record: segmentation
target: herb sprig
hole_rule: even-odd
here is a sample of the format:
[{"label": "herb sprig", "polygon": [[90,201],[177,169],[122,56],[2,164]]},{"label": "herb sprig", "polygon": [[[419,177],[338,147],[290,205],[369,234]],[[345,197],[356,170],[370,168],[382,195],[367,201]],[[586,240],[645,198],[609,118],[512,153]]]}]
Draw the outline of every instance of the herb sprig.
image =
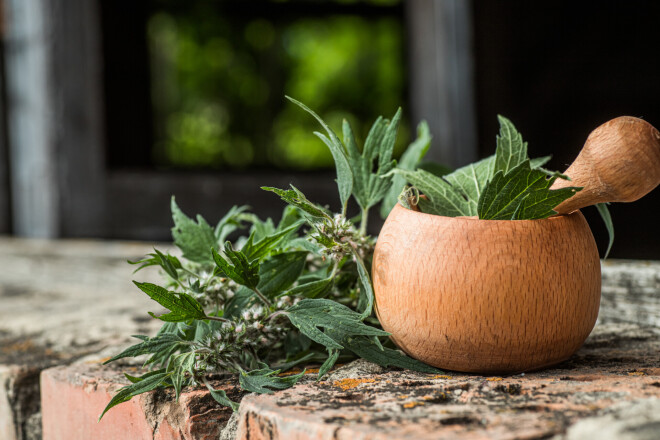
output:
[{"label": "herb sprig", "polygon": [[[267,393],[293,386],[303,374],[280,376],[282,372],[299,364],[312,362],[320,364],[318,381],[339,361],[360,357],[384,366],[394,366],[428,372],[440,371],[397,351],[373,315],[374,297],[369,274],[375,239],[367,234],[369,211],[387,196],[390,200],[401,192],[406,182],[388,173],[397,165],[392,156],[401,114],[400,108],[391,120],[379,117],[373,125],[361,151],[349,123],[343,122],[343,142],[322,119],[306,106],[288,98],[318,120],[326,134],[316,133],[332,152],[336,164],[341,213],[333,213],[311,201],[295,186],[285,189],[262,187],[278,196],[287,204],[277,225],[270,219],[263,221],[245,207],[233,207],[214,228],[199,215],[194,220],[182,212],[173,198],[171,203],[174,244],[181,250],[181,257],[155,251],[135,263],[139,270],[153,266],[159,267],[165,280],[163,285],[135,282],[138,288],[168,311],[163,314],[150,316],[166,322],[155,337],[135,336],[140,341],[108,361],[113,362],[127,357],[146,356],[145,367],[153,369],[140,377],[127,376],[131,384],[119,390],[103,412],[137,395],[161,387],[174,387],[177,397],[185,386],[204,385],[219,404],[235,409],[239,406],[223,392],[212,387],[208,375],[219,372],[236,374],[241,389],[258,393]],[[415,169],[427,150],[430,139],[426,123],[419,126],[419,136],[404,157],[405,166]],[[347,202],[352,195],[362,211],[358,221],[347,217]],[[241,231],[240,236],[232,241],[227,238]]]}]

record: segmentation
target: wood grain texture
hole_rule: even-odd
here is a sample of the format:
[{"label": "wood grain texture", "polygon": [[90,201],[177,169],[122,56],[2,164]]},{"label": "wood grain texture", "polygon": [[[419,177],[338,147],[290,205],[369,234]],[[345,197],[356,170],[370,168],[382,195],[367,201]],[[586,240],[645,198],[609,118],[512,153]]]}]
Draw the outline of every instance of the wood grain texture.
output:
[{"label": "wood grain texture", "polygon": [[372,272],[378,316],[384,329],[392,334],[393,341],[409,355],[440,368],[467,372],[492,373],[521,372],[545,367],[566,359],[580,347],[594,326],[598,313],[600,298],[600,264],[596,245],[588,225],[580,212],[541,220],[501,221],[441,217],[412,211],[397,204],[384,224],[375,249]]},{"label": "wood grain texture", "polygon": [[582,190],[556,207],[556,211],[561,214],[569,213],[584,207],[603,202],[632,202],[644,196],[660,184],[660,133],[649,123],[641,119],[628,116],[623,116],[611,120],[595,129],[589,136],[583,148],[574,162],[565,172],[572,180],[557,179],[551,189],[557,189],[570,186],[581,186]]}]

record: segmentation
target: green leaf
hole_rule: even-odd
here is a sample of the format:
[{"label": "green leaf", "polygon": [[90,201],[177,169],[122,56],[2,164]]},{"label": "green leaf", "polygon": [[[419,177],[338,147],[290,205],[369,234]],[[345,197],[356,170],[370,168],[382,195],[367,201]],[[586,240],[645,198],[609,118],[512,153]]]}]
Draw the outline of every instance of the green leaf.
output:
[{"label": "green leaf", "polygon": [[291,296],[303,296],[307,298],[316,298],[323,297],[331,291],[334,281],[334,277],[330,277],[312,281],[302,284],[300,284],[293,288],[281,294],[280,296],[290,295]]},{"label": "green leaf", "polygon": [[166,255],[155,249],[153,253],[148,254],[149,258],[144,258],[137,261],[132,261],[128,260],[128,263],[133,265],[140,264],[140,265],[133,273],[137,272],[143,268],[156,265],[162,267],[165,272],[172,278],[177,281],[178,275],[176,269],[181,269],[182,265],[177,257],[168,254]]},{"label": "green leaf", "polygon": [[372,338],[361,336],[354,336],[341,339],[343,345],[358,356],[366,360],[377,364],[384,367],[397,367],[427,373],[442,373],[442,371],[407,356],[397,350],[383,347]]},{"label": "green leaf", "polygon": [[399,108],[391,122],[380,117],[374,123],[366,139],[363,151],[359,153],[353,132],[348,122],[344,120],[343,127],[344,140],[348,153],[348,158],[354,178],[353,194],[358,204],[363,210],[367,210],[384,198],[391,186],[392,176],[386,174],[393,169],[396,163],[391,157],[401,117],[401,109]]},{"label": "green leaf", "polygon": [[329,353],[328,357],[321,366],[318,373],[317,381],[320,381],[324,377],[326,373],[332,369],[338,359],[340,354],[339,350],[333,349],[328,349]]},{"label": "green leaf", "polygon": [[[171,380],[175,389],[175,396],[177,403],[182,388],[183,388],[190,378],[194,376],[194,371],[196,360],[196,354],[194,351],[180,354],[172,357],[167,370],[172,372]],[[191,376],[189,377],[185,376],[187,372]]]},{"label": "green leaf", "polygon": [[299,278],[303,271],[308,253],[305,251],[295,251],[277,254],[264,261],[261,265],[259,274],[260,278],[258,289],[264,294],[271,297],[276,295],[288,288]]},{"label": "green leaf", "polygon": [[301,214],[298,208],[294,206],[290,205],[286,205],[283,210],[281,218],[277,226],[276,230],[281,231],[288,228],[302,219]]},{"label": "green leaf", "polygon": [[595,205],[605,224],[608,232],[609,237],[609,241],[606,253],[605,254],[604,259],[608,258],[614,239],[614,231],[612,219],[608,209],[606,203],[600,203]]},{"label": "green leaf", "polygon": [[445,165],[439,163],[428,161],[423,161],[418,165],[417,169],[421,169],[426,171],[439,177],[443,177],[444,176],[451,173],[453,170]]},{"label": "green leaf", "polygon": [[209,383],[205,381],[206,386],[214,400],[224,406],[230,407],[235,413],[239,408],[239,404],[229,399],[225,391],[223,390],[217,390],[212,387]]},{"label": "green leaf", "polygon": [[169,313],[159,316],[149,312],[152,317],[165,321],[174,322],[185,321],[191,319],[203,319],[206,317],[203,308],[195,298],[185,293],[181,293],[171,292],[161,287],[151,283],[142,283],[134,281],[135,285],[155,301],[170,311]]},{"label": "green leaf", "polygon": [[270,187],[261,187],[261,189],[272,192],[278,195],[286,202],[302,210],[305,216],[312,221],[327,221],[332,222],[332,218],[326,211],[309,201],[304,195],[304,194],[292,185],[290,185],[292,189],[286,190]]},{"label": "green leaf", "polygon": [[170,333],[165,333],[151,338],[135,335],[135,337],[143,341],[126,349],[103,363],[105,365],[109,363],[123,358],[140,356],[141,355],[155,353],[165,349],[180,348],[184,345],[182,340],[178,335]]},{"label": "green leaf", "polygon": [[449,174],[444,176],[444,179],[462,194],[467,200],[468,211],[470,216],[477,216],[477,207],[479,198],[491,175],[493,165],[495,161],[495,156],[490,156],[478,162],[462,167]]},{"label": "green leaf", "polygon": [[363,319],[369,317],[372,313],[374,301],[374,294],[369,274],[365,266],[363,261],[360,256],[356,253],[354,253],[354,257],[356,261],[358,270],[358,275],[360,283],[360,290],[362,294],[366,300],[366,306],[361,315]]},{"label": "green leaf", "polygon": [[212,252],[213,259],[219,269],[224,275],[237,283],[250,288],[255,288],[259,282],[259,260],[249,262],[246,256],[240,251],[233,250],[231,243],[227,241],[224,248],[224,252],[230,261],[228,261],[220,255],[213,249]]},{"label": "green leaf", "polygon": [[548,176],[545,171],[531,168],[529,160],[526,160],[505,174],[501,171],[497,172],[485,188],[480,197],[478,207],[478,214],[480,219],[493,220],[506,220],[537,219],[546,218],[556,213],[553,208],[563,201],[570,197],[581,188],[571,187],[554,190],[549,190],[553,183],[559,175]]},{"label": "green leaf", "polygon": [[500,133],[497,137],[497,144],[494,167],[491,176],[500,171],[505,174],[526,160],[528,160],[527,151],[527,143],[523,141],[521,135],[510,120],[498,114],[498,119],[500,126]]},{"label": "green leaf", "polygon": [[162,384],[172,373],[160,372],[158,373],[151,373],[144,376],[137,382],[122,388],[118,391],[105,408],[99,418],[99,422],[106,412],[113,407],[121,403],[128,401],[133,397],[140,394],[154,390]]},{"label": "green leaf", "polygon": [[419,206],[422,211],[426,213],[450,217],[463,216],[469,216],[471,211],[467,200],[462,196],[460,192],[443,179],[423,170],[414,171],[395,169],[394,172],[403,175],[407,181],[413,185],[429,199],[419,199]]},{"label": "green leaf", "polygon": [[290,97],[286,96],[288,100],[297,105],[316,119],[327,133],[328,137],[318,132],[313,133],[318,136],[328,147],[333,157],[335,163],[337,174],[337,181],[342,208],[342,212],[345,213],[348,200],[351,194],[353,187],[353,176],[349,165],[345,148],[337,136],[332,130],[316,113],[300,102]]},{"label": "green leaf", "polygon": [[171,208],[174,225],[172,229],[172,233],[174,244],[181,249],[185,258],[192,261],[200,263],[206,263],[212,261],[209,250],[215,247],[217,243],[215,233],[213,229],[201,216],[197,215],[197,222],[193,221],[182,212],[176,203],[174,197],[171,198]]},{"label": "green leaf", "polygon": [[[418,166],[426,154],[430,146],[432,137],[426,120],[417,125],[417,138],[410,144],[401,157],[397,165],[399,169],[409,170],[414,171]],[[390,188],[384,198],[380,208],[380,214],[382,218],[386,218],[391,210],[397,202],[398,198],[406,183],[405,177],[398,174],[394,174]]]},{"label": "green leaf", "polygon": [[273,234],[266,236],[256,243],[253,243],[254,234],[251,234],[246,243],[241,250],[241,251],[249,261],[256,259],[261,259],[266,256],[275,249],[278,244],[287,236],[299,228],[302,222],[297,222],[287,228],[273,233]]},{"label": "green leaf", "polygon": [[243,206],[233,206],[217,224],[214,231],[215,237],[215,243],[221,243],[225,241],[227,236],[236,230],[242,227],[242,221],[250,217],[242,215],[249,207],[245,205]]},{"label": "green leaf", "polygon": [[242,388],[247,391],[262,394],[272,394],[274,390],[281,390],[289,388],[297,383],[299,379],[303,377],[304,371],[298,374],[279,377],[280,370],[272,370],[268,367],[247,372],[241,371],[239,375],[239,383]]},{"label": "green leaf", "polygon": [[538,157],[540,158],[535,158],[530,160],[530,167],[534,169],[539,168],[546,164],[552,157],[551,155],[547,155],[549,156]]},{"label": "green leaf", "polygon": [[362,321],[363,317],[349,308],[335,301],[324,299],[304,299],[287,310],[287,315],[292,324],[300,330],[306,336],[329,349],[342,349],[343,347],[340,342],[325,334],[321,329],[331,330],[342,336],[358,335],[381,336],[386,336],[390,334],[379,329],[365,325]]},{"label": "green leaf", "polygon": [[275,369],[280,370],[278,371],[284,372],[294,367],[315,357],[316,353],[311,352],[309,353],[299,352],[296,359],[286,363],[275,366]]}]

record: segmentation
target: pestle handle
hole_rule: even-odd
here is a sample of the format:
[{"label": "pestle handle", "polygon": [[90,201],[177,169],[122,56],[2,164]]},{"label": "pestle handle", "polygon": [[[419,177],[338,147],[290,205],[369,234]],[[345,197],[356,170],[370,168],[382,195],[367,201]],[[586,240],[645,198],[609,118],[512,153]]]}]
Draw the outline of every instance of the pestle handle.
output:
[{"label": "pestle handle", "polygon": [[551,189],[556,189],[572,186],[583,187],[583,189],[556,207],[557,214],[567,214],[584,207],[604,202],[632,202],[644,196],[660,184],[660,132],[647,122],[638,118],[627,116],[623,116],[608,121],[591,132],[578,156],[565,173],[572,180],[557,179]]}]

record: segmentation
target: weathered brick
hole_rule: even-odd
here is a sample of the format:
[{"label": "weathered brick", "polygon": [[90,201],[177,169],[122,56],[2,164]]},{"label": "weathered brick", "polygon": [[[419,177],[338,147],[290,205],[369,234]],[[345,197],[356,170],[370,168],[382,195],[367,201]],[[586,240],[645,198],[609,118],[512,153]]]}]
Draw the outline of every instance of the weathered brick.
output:
[{"label": "weathered brick", "polygon": [[[97,423],[98,417],[118,389],[129,383],[117,369],[102,366],[98,363],[83,362],[68,366],[61,366],[44,370],[41,375],[43,440],[93,439],[98,440],[133,439],[176,440],[203,440],[218,439],[222,430],[232,414],[231,410],[218,405],[204,388],[182,393],[177,404],[172,390],[160,390],[138,396],[113,408]],[[241,396],[229,383],[216,382],[216,388],[225,389],[230,396],[237,399]],[[136,367],[125,367],[124,371],[137,373]]]}]

